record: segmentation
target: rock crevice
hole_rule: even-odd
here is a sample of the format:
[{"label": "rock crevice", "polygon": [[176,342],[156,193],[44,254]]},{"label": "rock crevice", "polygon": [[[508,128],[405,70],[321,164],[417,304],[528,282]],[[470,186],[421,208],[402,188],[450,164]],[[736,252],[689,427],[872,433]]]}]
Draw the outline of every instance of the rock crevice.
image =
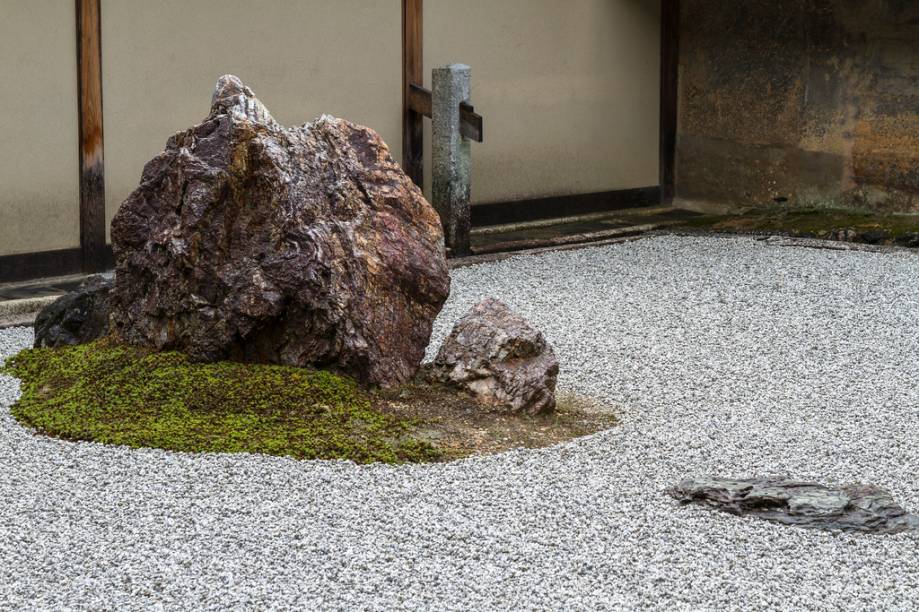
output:
[{"label": "rock crevice", "polygon": [[230,359],[291,365],[331,367],[371,384],[394,385],[414,376],[430,338],[432,323],[450,292],[441,225],[436,213],[390,155],[388,148],[372,130],[327,115],[299,127],[283,128],[247,87],[234,76],[223,76],[216,85],[210,114],[202,123],[170,138],[164,151],[145,165],[140,185],[122,205],[111,224],[117,271],[111,300],[113,331],[129,343],[183,351],[201,360]]}]

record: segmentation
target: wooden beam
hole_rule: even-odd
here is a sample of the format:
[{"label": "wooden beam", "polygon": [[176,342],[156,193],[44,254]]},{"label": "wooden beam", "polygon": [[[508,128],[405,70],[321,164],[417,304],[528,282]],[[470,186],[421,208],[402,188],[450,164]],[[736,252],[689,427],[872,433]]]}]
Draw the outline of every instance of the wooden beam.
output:
[{"label": "wooden beam", "polygon": [[680,5],[679,0],[661,0],[661,55],[660,88],[660,155],[659,170],[662,202],[671,203],[675,196],[675,166],[678,119],[678,77],[679,55],[679,19]]},{"label": "wooden beam", "polygon": [[105,269],[106,236],[105,215],[101,54],[101,27],[100,0],[75,0],[76,8],[78,78],[80,186],[80,239],[81,267],[84,272],[97,272]]},{"label": "wooden beam", "polygon": [[409,84],[409,108],[413,111],[425,117],[432,118],[432,91],[417,84]]},{"label": "wooden beam", "polygon": [[476,142],[482,143],[484,139],[483,126],[483,118],[475,112],[474,107],[467,103],[460,103],[461,134],[465,137]]},{"label": "wooden beam", "polygon": [[412,108],[411,100],[413,84],[421,86],[424,78],[423,59],[423,0],[402,0],[403,121],[403,137],[402,141],[403,151],[403,168],[408,175],[420,188],[423,184],[423,115]]},{"label": "wooden beam", "polygon": [[[465,102],[460,104],[460,118],[461,122],[460,129],[462,136],[477,142],[483,142],[483,118],[476,113],[473,106]],[[409,106],[411,110],[428,118],[432,118],[432,91],[415,84],[410,84]]]}]

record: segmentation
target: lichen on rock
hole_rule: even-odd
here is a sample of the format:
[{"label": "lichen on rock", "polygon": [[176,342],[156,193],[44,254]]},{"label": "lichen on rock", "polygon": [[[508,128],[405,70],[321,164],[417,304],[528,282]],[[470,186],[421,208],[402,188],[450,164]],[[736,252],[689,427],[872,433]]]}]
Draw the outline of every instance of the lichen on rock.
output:
[{"label": "lichen on rock", "polygon": [[200,124],[169,138],[165,150],[146,164],[139,187],[125,201],[111,223],[117,273],[111,301],[113,330],[122,341],[163,350],[180,350],[203,361],[226,359],[300,366],[315,365],[347,373],[368,384],[392,385],[408,380],[416,372],[430,338],[433,321],[450,292],[440,218],[392,157],[387,147],[374,131],[328,115],[299,127],[283,128],[240,79],[227,75],[218,80],[209,116]]}]

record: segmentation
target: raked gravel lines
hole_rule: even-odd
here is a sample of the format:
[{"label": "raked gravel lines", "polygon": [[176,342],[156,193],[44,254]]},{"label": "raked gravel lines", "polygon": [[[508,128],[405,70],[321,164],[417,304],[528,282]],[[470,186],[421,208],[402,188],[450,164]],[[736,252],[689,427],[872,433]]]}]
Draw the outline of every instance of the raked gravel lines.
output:
[{"label": "raked gravel lines", "polygon": [[[662,490],[681,478],[709,474],[729,476],[784,475],[833,483],[861,481],[886,487],[910,510],[919,512],[919,256],[909,253],[866,253],[780,247],[752,239],[658,237],[620,245],[522,257],[453,271],[453,294],[436,327],[433,351],[450,326],[475,300],[494,295],[518,310],[544,331],[561,361],[560,387],[601,397],[620,409],[623,424],[612,430],[548,449],[512,452],[442,465],[387,467],[242,455],[202,456],[71,443],[35,436],[12,420],[6,407],[19,393],[16,380],[0,376],[0,608],[185,609],[268,608],[327,609],[569,609],[573,608],[919,610],[919,535],[875,536],[808,531],[676,505]],[[0,355],[10,355],[31,342],[30,329],[0,330]]]}]

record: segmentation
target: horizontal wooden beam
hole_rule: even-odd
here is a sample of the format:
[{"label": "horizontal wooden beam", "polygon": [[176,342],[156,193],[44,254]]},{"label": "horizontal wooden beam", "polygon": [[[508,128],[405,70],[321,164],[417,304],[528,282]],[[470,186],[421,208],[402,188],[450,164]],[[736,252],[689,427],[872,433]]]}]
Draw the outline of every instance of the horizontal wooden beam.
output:
[{"label": "horizontal wooden beam", "polygon": [[[483,142],[483,118],[476,113],[473,106],[465,102],[460,104],[460,132],[464,137],[477,142]],[[410,85],[409,101],[410,109],[415,112],[428,118],[432,118],[432,91],[414,83]]]},{"label": "horizontal wooden beam", "polygon": [[484,139],[483,126],[483,118],[475,112],[474,107],[466,103],[460,103],[461,134],[465,137],[476,142],[482,143]]},{"label": "horizontal wooden beam", "polygon": [[409,89],[409,108],[414,112],[429,118],[432,118],[432,92],[425,88],[416,84],[410,84]]}]

